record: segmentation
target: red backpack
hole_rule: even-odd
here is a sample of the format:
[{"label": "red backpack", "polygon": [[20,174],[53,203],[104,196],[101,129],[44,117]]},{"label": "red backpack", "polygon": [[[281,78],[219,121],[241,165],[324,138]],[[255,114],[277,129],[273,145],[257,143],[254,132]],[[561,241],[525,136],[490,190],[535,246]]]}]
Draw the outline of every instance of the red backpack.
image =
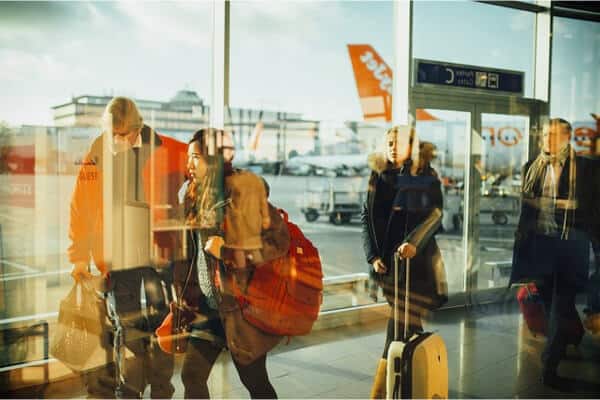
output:
[{"label": "red backpack", "polygon": [[286,223],[290,236],[290,247],[287,255],[266,263],[257,266],[250,281],[246,292],[238,296],[244,318],[254,326],[268,333],[285,336],[291,336],[304,335],[309,333],[318,316],[322,301],[323,279],[321,263],[318,251],[304,235],[298,226],[290,222],[286,211],[280,210]]}]

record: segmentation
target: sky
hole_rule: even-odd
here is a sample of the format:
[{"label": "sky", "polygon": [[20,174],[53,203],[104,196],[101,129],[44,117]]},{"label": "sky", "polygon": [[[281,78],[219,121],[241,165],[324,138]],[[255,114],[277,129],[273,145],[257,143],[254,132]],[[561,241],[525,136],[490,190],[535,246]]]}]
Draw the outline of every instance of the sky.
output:
[{"label": "sky", "polygon": [[193,88],[203,95],[208,94],[210,71],[212,5],[208,3],[138,3],[134,2],[114,3],[96,2],[0,3],[0,118],[17,123],[50,123],[52,118],[50,107],[70,102],[71,96],[87,94],[104,95],[120,94],[152,100],[168,100],[180,89],[187,87]]},{"label": "sky", "polygon": [[589,113],[593,112],[600,115],[600,23],[562,18],[556,18],[554,22],[555,39],[553,49],[553,54],[561,54],[557,62],[553,64],[552,73],[552,88],[553,100],[551,104],[551,114],[565,118],[572,121],[585,119],[591,120]]},{"label": "sky", "polygon": [[[51,107],[69,102],[71,97],[85,94],[102,95],[124,95],[145,99],[167,101],[183,88],[195,90],[210,105],[212,2],[84,2],[22,3],[0,2],[0,119],[13,124],[52,124]],[[302,113],[304,117],[325,120],[361,120],[361,112],[346,44],[371,44],[391,66],[393,57],[392,2],[285,2],[265,1],[261,2],[233,2],[231,9],[231,64],[230,101],[232,106],[268,109]],[[413,57],[524,71],[526,98],[533,93],[533,14],[474,2],[422,2],[415,2]],[[555,25],[552,113],[572,119],[586,118],[591,110],[600,111],[600,24],[556,18]]]}]

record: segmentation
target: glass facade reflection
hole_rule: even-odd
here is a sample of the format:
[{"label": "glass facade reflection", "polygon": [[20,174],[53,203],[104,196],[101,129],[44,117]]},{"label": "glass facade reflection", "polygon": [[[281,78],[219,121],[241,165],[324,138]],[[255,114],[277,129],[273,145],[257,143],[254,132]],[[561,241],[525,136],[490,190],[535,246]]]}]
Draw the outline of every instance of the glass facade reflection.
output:
[{"label": "glass facade reflection", "polygon": [[[326,282],[325,294],[322,311],[371,303],[360,287],[364,286],[365,256],[360,246],[361,234],[359,219],[366,193],[370,171],[367,160],[369,154],[383,150],[382,132],[389,126],[390,110],[392,40],[392,4],[388,2],[369,2],[359,3],[331,2],[311,3],[293,2],[288,4],[294,11],[294,25],[284,24],[290,10],[272,2],[264,3],[242,2],[231,7],[231,63],[230,104],[265,111],[248,119],[231,108],[231,123],[226,120],[226,128],[231,127],[241,160],[236,165],[250,164],[255,171],[262,171],[271,188],[270,201],[288,212],[290,217],[319,248]],[[344,16],[331,26],[327,41],[323,40],[322,22],[334,16]],[[246,60],[268,60],[268,62],[246,62]],[[364,91],[373,93],[367,99]],[[367,17],[369,24],[361,23]]]},{"label": "glass facade reflection", "polygon": [[[392,169],[388,131],[397,119],[392,107],[394,96],[409,96],[410,120],[423,153],[439,182],[443,200],[441,223],[435,234],[449,299],[443,308],[424,313],[424,330],[439,332],[448,348],[449,397],[534,397],[555,395],[556,383],[583,371],[564,397],[598,394],[598,349],[592,318],[598,313],[588,296],[594,283],[597,260],[598,172],[600,113],[600,28],[597,11],[583,18],[560,2],[411,2],[411,37],[396,36],[397,5],[393,1],[177,2],[143,3],[0,3],[0,361],[0,387],[8,397],[66,397],[103,396],[236,398],[248,396],[367,398],[376,388],[385,336],[392,337],[390,297],[373,280],[377,268],[366,246],[369,191],[382,172]],[[321,311],[310,335],[291,337],[249,367],[221,348],[232,341],[221,308],[203,309],[208,280],[218,289],[221,276],[210,264],[219,257],[202,248],[214,233],[190,223],[190,199],[197,193],[227,202],[233,190],[225,178],[248,170],[265,188],[270,204],[282,209],[319,251],[323,280]],[[409,93],[394,92],[395,52],[404,45],[411,47],[411,69],[417,59],[496,71],[510,71],[523,75],[523,94],[419,83],[411,76]],[[60,312],[74,290],[73,272],[90,271],[99,314],[93,319],[104,335],[81,367],[74,368],[55,347],[66,323]],[[552,23],[549,102],[535,99],[537,17],[549,13]],[[525,294],[553,322],[563,306],[576,332],[561,336],[566,326],[556,322],[535,333],[516,298]],[[515,266],[527,251],[551,265],[572,265],[577,277],[555,271],[544,277],[515,279]],[[144,123],[139,127],[105,112],[118,95],[134,100]],[[198,153],[216,178],[209,190],[192,184],[194,171],[202,168]],[[214,67],[215,37],[226,32],[225,63]],[[216,127],[200,152],[189,143],[196,131]],[[213,104],[213,83],[225,75],[225,104]],[[122,155],[118,150],[119,134],[126,138],[136,138]],[[227,229],[219,218],[228,219],[211,209],[215,229]],[[210,126],[215,109],[224,116],[223,126]],[[168,331],[169,352],[156,331],[160,326]],[[568,343],[558,370],[557,342]],[[535,244],[523,251],[523,238],[535,237]],[[175,326],[182,326],[183,342],[174,339]],[[487,386],[490,374],[498,377],[499,385]],[[557,248],[573,256],[562,263]],[[240,264],[255,265],[252,254]],[[377,169],[378,158],[387,165]]]}]

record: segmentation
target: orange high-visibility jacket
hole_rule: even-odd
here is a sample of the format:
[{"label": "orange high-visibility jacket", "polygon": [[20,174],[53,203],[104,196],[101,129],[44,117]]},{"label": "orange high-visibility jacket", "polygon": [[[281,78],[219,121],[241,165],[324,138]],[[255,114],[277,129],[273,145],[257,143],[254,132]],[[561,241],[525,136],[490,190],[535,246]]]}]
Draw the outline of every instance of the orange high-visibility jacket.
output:
[{"label": "orange high-visibility jacket", "polygon": [[[90,262],[90,256],[101,273],[107,272],[107,265],[105,261],[103,238],[103,177],[102,170],[103,134],[95,140],[81,166],[76,182],[71,201],[69,235],[71,243],[68,249],[68,256],[71,263]],[[177,192],[185,178],[187,154],[187,145],[174,139],[156,133],[144,124],[141,134],[143,154],[147,154],[141,172],[145,200],[150,203],[151,173],[151,163],[154,163],[154,187],[153,205],[177,205]],[[154,233],[154,243],[162,249],[177,245],[176,236],[171,232]],[[152,216],[155,223],[168,218],[176,217],[175,210],[161,207],[153,210]],[[150,155],[150,134],[154,135],[154,152]]]}]

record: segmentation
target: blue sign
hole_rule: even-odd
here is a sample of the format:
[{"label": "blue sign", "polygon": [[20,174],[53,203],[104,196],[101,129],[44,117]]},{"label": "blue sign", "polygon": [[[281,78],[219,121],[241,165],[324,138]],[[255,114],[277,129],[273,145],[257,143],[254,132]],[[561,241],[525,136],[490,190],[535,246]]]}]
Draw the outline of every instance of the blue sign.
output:
[{"label": "blue sign", "polygon": [[498,70],[474,66],[458,65],[427,61],[417,60],[415,79],[415,84],[430,84],[471,89],[485,90],[491,92],[501,92],[522,95],[523,93],[524,73]]}]

